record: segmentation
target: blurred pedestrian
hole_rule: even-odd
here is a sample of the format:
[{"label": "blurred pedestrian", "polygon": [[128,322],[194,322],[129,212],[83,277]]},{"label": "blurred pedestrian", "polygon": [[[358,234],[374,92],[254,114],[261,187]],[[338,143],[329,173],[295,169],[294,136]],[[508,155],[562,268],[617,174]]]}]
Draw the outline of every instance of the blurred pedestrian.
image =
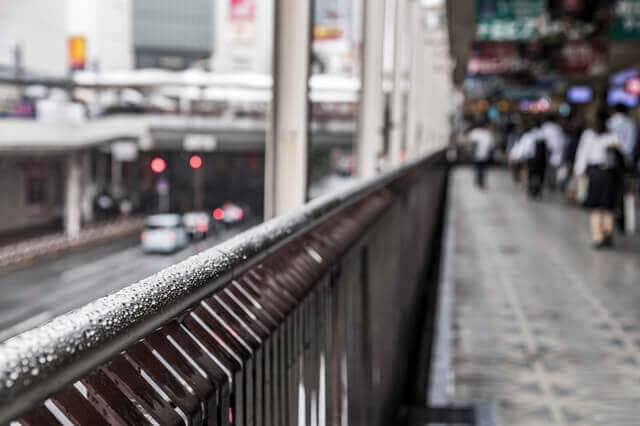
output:
[{"label": "blurred pedestrian", "polygon": [[567,138],[561,126],[560,126],[558,117],[550,115],[541,127],[542,132],[544,136],[549,155],[548,169],[546,174],[547,178],[547,186],[551,191],[555,191],[561,177],[559,173],[564,163],[564,158],[567,142]]},{"label": "blurred pedestrian", "polygon": [[629,115],[629,110],[627,106],[623,104],[616,104],[614,113],[609,119],[606,124],[609,131],[617,136],[619,142],[620,150],[628,164],[631,164],[635,152],[637,139],[637,128],[635,122]]},{"label": "blurred pedestrian", "polygon": [[545,137],[538,119],[533,119],[528,130],[522,136],[518,144],[515,156],[520,162],[526,166],[526,185],[529,196],[533,198],[537,198],[541,196],[547,167],[547,161],[548,152]]},{"label": "blurred pedestrian", "polygon": [[606,115],[602,111],[598,116],[594,129],[588,129],[584,131],[579,144],[574,169],[575,176],[586,176],[588,182],[586,198],[584,202],[585,207],[591,209],[591,230],[593,244],[595,248],[609,247],[613,245],[614,221],[614,211],[618,205],[624,189],[624,177],[625,163],[617,135],[607,130]]},{"label": "blurred pedestrian", "polygon": [[624,192],[621,199],[621,205],[617,216],[619,229],[623,231],[627,230],[632,233],[635,229],[635,202],[633,191],[635,186],[633,181],[637,163],[637,127],[634,120],[630,117],[628,107],[623,104],[615,104],[615,111],[607,122],[607,127],[609,131],[617,135],[620,147],[620,150],[623,155],[628,170],[630,174],[624,178]]},{"label": "blurred pedestrian", "polygon": [[486,177],[485,179],[487,165],[491,159],[493,149],[495,145],[495,135],[487,120],[483,120],[478,126],[469,133],[469,140],[471,141],[473,148],[473,158],[475,173],[475,182],[478,188],[485,188]]},{"label": "blurred pedestrian", "polygon": [[527,180],[527,170],[526,166],[527,160],[530,154],[529,152],[532,148],[532,138],[535,134],[531,132],[535,130],[535,128],[531,120],[525,120],[522,124],[522,130],[515,141],[510,148],[508,154],[508,161],[512,170],[514,182],[517,184],[521,184],[526,186]]}]

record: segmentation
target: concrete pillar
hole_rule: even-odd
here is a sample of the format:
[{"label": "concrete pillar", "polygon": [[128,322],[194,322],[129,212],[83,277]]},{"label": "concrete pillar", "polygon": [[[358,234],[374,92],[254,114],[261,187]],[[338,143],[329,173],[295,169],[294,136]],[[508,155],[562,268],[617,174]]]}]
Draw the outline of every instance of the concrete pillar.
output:
[{"label": "concrete pillar", "polygon": [[123,165],[121,160],[117,159],[112,150],[111,161],[111,193],[114,197],[118,197],[122,196],[123,192]]},{"label": "concrete pillar", "polygon": [[418,154],[423,131],[422,110],[422,100],[425,95],[424,91],[422,70],[423,62],[423,52],[424,48],[423,41],[424,34],[423,30],[421,13],[422,9],[419,0],[411,0],[409,7],[411,23],[410,28],[411,64],[410,68],[409,85],[408,117],[407,122],[407,158],[415,158]]},{"label": "concrete pillar", "polygon": [[407,102],[406,79],[408,72],[407,66],[408,62],[406,57],[408,52],[407,43],[407,25],[408,21],[407,16],[407,0],[395,0],[394,33],[394,38],[393,77],[394,81],[391,102],[392,126],[390,135],[389,156],[390,166],[398,166],[402,160],[402,153],[405,148],[404,143],[406,140],[406,129],[405,124]]},{"label": "concrete pillar", "polygon": [[383,82],[384,20],[385,4],[384,0],[364,1],[363,53],[362,88],[360,103],[358,137],[356,151],[356,169],[359,176],[368,177],[375,175],[377,168],[377,162],[383,146],[384,106]]},{"label": "concrete pillar", "polygon": [[309,108],[308,87],[310,63],[311,20],[312,0],[277,0],[275,4],[275,11],[273,69],[273,98],[270,114],[270,126],[267,137],[265,165],[265,219],[285,213],[305,203],[307,188],[307,158],[309,139]]},{"label": "concrete pillar", "polygon": [[81,227],[81,212],[82,162],[80,154],[75,152],[68,155],[66,162],[65,206],[64,211],[64,223],[66,235],[71,238],[75,238],[79,236]]},{"label": "concrete pillar", "polygon": [[82,180],[83,184],[82,199],[82,217],[84,223],[90,223],[94,221],[94,206],[93,204],[94,198],[97,192],[92,172],[92,159],[90,150],[87,150],[82,153]]}]

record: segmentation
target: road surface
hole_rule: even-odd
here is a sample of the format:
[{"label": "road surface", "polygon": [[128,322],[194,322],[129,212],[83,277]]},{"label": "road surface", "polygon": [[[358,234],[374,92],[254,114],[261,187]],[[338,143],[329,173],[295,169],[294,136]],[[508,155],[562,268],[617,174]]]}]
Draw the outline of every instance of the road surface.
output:
[{"label": "road surface", "polygon": [[81,306],[90,301],[116,291],[201,251],[211,247],[241,231],[237,230],[224,231],[203,241],[193,243],[185,249],[170,255],[144,254],[137,239],[130,239],[118,241],[111,244],[68,255],[56,260],[48,261],[23,270],[0,274],[0,342],[8,338],[41,324],[56,316]]}]

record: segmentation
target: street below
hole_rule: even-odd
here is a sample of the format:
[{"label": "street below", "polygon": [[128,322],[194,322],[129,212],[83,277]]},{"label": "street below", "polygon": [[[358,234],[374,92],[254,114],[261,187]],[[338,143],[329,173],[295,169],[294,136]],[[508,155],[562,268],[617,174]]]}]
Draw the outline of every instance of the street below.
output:
[{"label": "street below", "polygon": [[88,302],[116,291],[200,252],[214,246],[240,232],[242,228],[235,228],[215,234],[204,240],[194,242],[186,248],[170,255],[146,254],[142,251],[138,238],[130,238],[117,241],[110,244],[67,255],[58,259],[44,262],[22,270],[4,273],[0,273],[0,342],[36,326],[56,316],[82,306]]}]

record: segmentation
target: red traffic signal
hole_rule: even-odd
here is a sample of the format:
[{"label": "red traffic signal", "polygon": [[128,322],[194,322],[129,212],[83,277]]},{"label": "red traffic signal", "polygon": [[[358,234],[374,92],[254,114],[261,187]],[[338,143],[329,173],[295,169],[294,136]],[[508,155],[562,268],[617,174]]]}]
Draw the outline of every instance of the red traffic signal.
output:
[{"label": "red traffic signal", "polygon": [[189,164],[192,169],[198,169],[203,166],[203,161],[201,157],[198,155],[193,155],[190,157]]},{"label": "red traffic signal", "polygon": [[154,157],[149,165],[154,173],[163,173],[166,169],[167,165],[165,160],[163,158],[159,157]]}]

